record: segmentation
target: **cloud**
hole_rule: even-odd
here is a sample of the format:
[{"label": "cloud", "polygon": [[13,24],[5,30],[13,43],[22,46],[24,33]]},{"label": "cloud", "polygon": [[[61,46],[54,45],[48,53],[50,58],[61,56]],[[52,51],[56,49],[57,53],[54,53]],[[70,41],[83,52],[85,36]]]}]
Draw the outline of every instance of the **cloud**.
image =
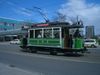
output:
[{"label": "cloud", "polygon": [[32,16],[32,14],[18,9],[13,9],[15,13],[16,12],[18,14],[22,14],[26,16]]},{"label": "cloud", "polygon": [[25,8],[21,7],[17,7],[16,9],[13,9],[16,13],[21,14],[28,16],[32,16],[32,11],[29,10]]},{"label": "cloud", "polygon": [[15,4],[9,1],[6,1],[7,4],[13,6],[17,6]]},{"label": "cloud", "polygon": [[92,3],[88,3],[87,0],[68,0],[68,2],[67,2],[61,6],[61,7],[58,11],[63,14],[67,16],[67,17],[71,17],[76,18],[74,17],[79,16],[79,18],[83,20],[85,26],[86,25],[94,25],[95,27],[96,33],[99,34],[100,32],[98,32],[100,29],[99,22],[100,18],[99,14],[100,16],[100,5]]},{"label": "cloud", "polygon": [[18,14],[22,14],[26,16],[32,16],[32,11],[31,11],[26,8],[19,6],[16,4],[12,2],[8,1],[6,1],[7,4],[11,6],[12,10]]}]

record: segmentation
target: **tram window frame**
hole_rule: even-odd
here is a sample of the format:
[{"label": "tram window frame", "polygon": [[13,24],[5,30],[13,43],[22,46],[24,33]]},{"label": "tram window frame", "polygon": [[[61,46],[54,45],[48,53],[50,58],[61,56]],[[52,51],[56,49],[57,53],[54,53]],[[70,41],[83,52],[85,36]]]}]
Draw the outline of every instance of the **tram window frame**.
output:
[{"label": "tram window frame", "polygon": [[[53,29],[53,38],[60,38],[60,28],[54,28]],[[55,32],[58,34],[57,36],[55,33]],[[56,31],[54,30],[56,29]]]},{"label": "tram window frame", "polygon": [[42,38],[42,32],[43,34],[42,30],[43,29],[35,29],[35,38]]},{"label": "tram window frame", "polygon": [[34,30],[29,30],[29,38],[34,38]]}]

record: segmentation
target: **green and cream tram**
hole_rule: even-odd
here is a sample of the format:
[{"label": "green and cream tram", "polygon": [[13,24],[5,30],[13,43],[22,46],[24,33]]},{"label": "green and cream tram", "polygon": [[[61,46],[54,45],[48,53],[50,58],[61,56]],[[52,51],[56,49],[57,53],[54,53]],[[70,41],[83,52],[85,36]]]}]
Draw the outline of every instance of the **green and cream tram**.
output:
[{"label": "green and cream tram", "polygon": [[84,47],[83,37],[82,36],[80,32],[80,29],[84,28],[83,27],[83,25],[78,24],[74,24],[70,25],[69,23],[65,22],[60,22],[55,23],[40,23],[32,25],[31,28],[28,29],[28,35],[26,39],[24,38],[21,43],[20,47],[27,50],[28,51],[32,52],[43,51],[47,51],[51,53],[49,54],[53,54],[53,55],[58,53],[59,52],[65,53],[68,52],[75,53],[80,52],[84,52],[87,50]]}]

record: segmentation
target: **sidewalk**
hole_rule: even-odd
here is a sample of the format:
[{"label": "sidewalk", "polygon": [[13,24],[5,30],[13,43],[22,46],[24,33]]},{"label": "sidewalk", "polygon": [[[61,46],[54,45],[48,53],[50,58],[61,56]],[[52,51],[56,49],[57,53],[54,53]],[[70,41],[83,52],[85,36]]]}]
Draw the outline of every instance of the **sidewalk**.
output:
[{"label": "sidewalk", "polygon": [[9,40],[8,42],[0,42],[0,44],[4,45],[5,44],[10,44]]},{"label": "sidewalk", "polygon": [[7,65],[0,63],[0,75],[41,75],[43,74],[36,73],[32,72],[34,73],[27,71],[14,67],[11,67]]}]

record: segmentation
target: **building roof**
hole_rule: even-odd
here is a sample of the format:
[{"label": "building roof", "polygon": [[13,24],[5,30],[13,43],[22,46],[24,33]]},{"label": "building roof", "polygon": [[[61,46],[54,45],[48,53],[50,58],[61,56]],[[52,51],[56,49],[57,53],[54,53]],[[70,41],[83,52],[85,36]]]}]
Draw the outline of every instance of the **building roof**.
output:
[{"label": "building roof", "polygon": [[22,21],[19,21],[11,19],[4,18],[0,18],[0,22],[2,22],[13,23],[17,24],[21,22]]}]

